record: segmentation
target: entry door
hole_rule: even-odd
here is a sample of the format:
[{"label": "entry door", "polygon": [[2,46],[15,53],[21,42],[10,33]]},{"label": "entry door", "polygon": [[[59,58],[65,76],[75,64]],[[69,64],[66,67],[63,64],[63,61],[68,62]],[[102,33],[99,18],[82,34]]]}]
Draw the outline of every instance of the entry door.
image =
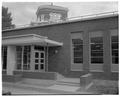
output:
[{"label": "entry door", "polygon": [[45,71],[45,55],[44,51],[35,51],[35,70],[40,71]]}]

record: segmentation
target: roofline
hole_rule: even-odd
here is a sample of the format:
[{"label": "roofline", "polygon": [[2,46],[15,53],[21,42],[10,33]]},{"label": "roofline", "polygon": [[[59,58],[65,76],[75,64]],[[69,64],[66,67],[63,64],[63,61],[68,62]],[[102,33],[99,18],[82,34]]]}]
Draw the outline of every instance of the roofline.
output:
[{"label": "roofline", "polygon": [[[61,46],[64,44],[62,42],[58,42],[53,40],[48,39],[48,37],[40,36],[42,35],[32,34],[27,34],[23,35],[18,35],[12,36],[2,37],[2,45],[13,45],[26,44],[30,44],[43,43],[44,46]],[[17,39],[15,40],[8,40],[10,39]],[[41,39],[42,39],[42,41],[38,40]],[[18,40],[19,39],[21,40]]]},{"label": "roofline", "polygon": [[2,39],[8,39],[13,38],[26,37],[32,36],[33,37],[34,36],[40,38],[47,38],[49,37],[45,37],[37,34],[26,34],[22,35],[18,35],[10,36],[2,37]]},{"label": "roofline", "polygon": [[[25,27],[18,28],[10,29],[2,30],[2,32],[10,31],[19,30],[27,29],[41,27],[49,26],[56,25],[65,24],[77,22],[90,20],[99,19],[106,18],[119,16],[119,14],[112,14],[110,15],[95,16],[93,18],[92,15],[88,15],[87,14],[88,18],[83,17],[85,16],[80,16],[84,18],[72,20],[64,21],[58,23],[46,24],[33,26]],[[90,16],[92,17],[89,17]]]}]

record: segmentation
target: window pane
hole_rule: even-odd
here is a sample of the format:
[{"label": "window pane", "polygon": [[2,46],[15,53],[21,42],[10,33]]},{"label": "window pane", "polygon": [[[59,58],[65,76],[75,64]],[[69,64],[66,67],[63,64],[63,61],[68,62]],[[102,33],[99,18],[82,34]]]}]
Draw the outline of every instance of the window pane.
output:
[{"label": "window pane", "polygon": [[25,65],[23,65],[23,70],[28,70],[28,65],[23,64]]},{"label": "window pane", "polygon": [[44,58],[44,53],[41,53],[41,58]]},{"label": "window pane", "polygon": [[91,45],[91,50],[99,50],[97,51],[102,50],[103,50],[103,44],[101,44],[95,43],[97,44],[94,43],[92,44]]},{"label": "window pane", "polygon": [[118,42],[118,36],[112,36],[111,39],[112,47],[111,45],[112,51],[112,63],[114,64],[118,64],[119,62],[119,54],[118,47],[119,49],[118,45],[119,47]]},{"label": "window pane", "polygon": [[37,51],[35,54],[35,58],[39,58],[39,53]]},{"label": "window pane", "polygon": [[79,51],[74,51],[74,57],[80,57],[84,54],[83,53],[82,51],[77,52]]},{"label": "window pane", "polygon": [[112,63],[117,64],[119,63],[119,61],[118,57],[112,57]]},{"label": "window pane", "polygon": [[74,58],[74,63],[83,63],[83,59],[81,58]]},{"label": "window pane", "polygon": [[41,59],[41,63],[44,63],[44,59]]},{"label": "window pane", "polygon": [[35,70],[38,70],[38,64],[35,64]]},{"label": "window pane", "polygon": [[[73,63],[83,63],[83,41],[82,36],[81,38],[73,39],[72,38],[72,43],[73,57]],[[82,34],[81,33],[81,35],[82,35]]]},{"label": "window pane", "polygon": [[40,51],[44,51],[44,47],[40,46],[36,46],[38,45],[34,46],[34,49]]},{"label": "window pane", "polygon": [[2,67],[3,69],[7,69],[7,46],[3,46],[2,49]]},{"label": "window pane", "polygon": [[17,65],[16,69],[19,70],[21,70],[21,64],[17,64]]},{"label": "window pane", "polygon": [[98,43],[103,43],[103,41],[102,37],[92,37],[91,39],[91,43],[95,43],[100,44]]},{"label": "window pane", "polygon": [[79,45],[74,45],[74,50],[79,50],[77,51],[82,50],[83,50],[82,47],[83,49],[83,45],[77,44]]},{"label": "window pane", "polygon": [[71,43],[72,49],[71,47],[72,51],[72,56],[71,59],[72,57],[71,61],[72,59],[72,64],[75,65],[82,65],[83,61],[83,32],[81,31],[77,31],[72,33],[71,34]]},{"label": "window pane", "polygon": [[118,42],[118,36],[112,36],[111,39],[112,37],[112,42]]},{"label": "window pane", "polygon": [[[103,63],[103,36],[102,38],[101,33],[99,37],[97,34],[95,38],[95,35],[94,37],[92,36],[91,35],[90,40],[91,44],[90,42],[91,48],[91,63],[95,63],[99,64]],[[99,33],[100,33],[100,32],[99,31]]]},{"label": "window pane", "polygon": [[119,50],[117,49],[118,47],[118,42],[114,43],[112,41],[112,50]]},{"label": "window pane", "polygon": [[81,39],[72,39],[72,43],[75,44],[82,44],[83,40]]},{"label": "window pane", "polygon": [[35,59],[35,63],[39,63],[39,60],[37,59]]},{"label": "window pane", "polygon": [[31,50],[31,46],[27,45],[25,46],[24,46],[23,59],[23,70],[29,70],[30,68],[30,56]]},{"label": "window pane", "polygon": [[103,58],[99,58],[101,57],[97,58],[93,57],[92,59],[91,57],[91,63],[103,63]]},{"label": "window pane", "polygon": [[40,69],[44,69],[44,64],[41,64],[40,67]]},{"label": "window pane", "polygon": [[17,70],[21,70],[22,66],[21,63],[22,65],[22,46],[16,46],[16,58],[17,56],[16,61],[17,64],[16,68]]},{"label": "window pane", "polygon": [[31,50],[31,46],[27,45],[25,46],[16,46],[16,62],[17,64],[16,69],[18,69],[29,70],[30,68],[30,56]]}]

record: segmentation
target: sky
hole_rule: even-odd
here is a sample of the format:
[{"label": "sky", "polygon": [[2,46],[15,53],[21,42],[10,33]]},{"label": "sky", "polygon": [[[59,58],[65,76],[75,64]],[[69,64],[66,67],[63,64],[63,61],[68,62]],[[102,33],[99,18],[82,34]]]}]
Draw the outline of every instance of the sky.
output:
[{"label": "sky", "polygon": [[[53,5],[61,6],[63,7],[67,7],[69,10],[68,14],[68,18],[80,16],[92,14],[94,14],[108,12],[118,11],[118,2],[106,1],[108,2],[53,2]],[[30,24],[31,21],[35,21],[36,19],[36,14],[37,8],[41,5],[49,5],[52,3],[50,2],[2,2],[2,6],[8,7],[9,12],[13,13],[12,14],[13,21],[11,22],[17,26],[19,25],[23,25]]]}]

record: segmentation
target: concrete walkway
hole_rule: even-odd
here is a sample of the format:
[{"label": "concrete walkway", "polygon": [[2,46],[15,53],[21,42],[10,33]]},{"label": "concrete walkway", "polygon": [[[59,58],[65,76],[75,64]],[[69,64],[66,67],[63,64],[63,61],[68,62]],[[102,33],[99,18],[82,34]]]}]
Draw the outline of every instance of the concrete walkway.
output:
[{"label": "concrete walkway", "polygon": [[[10,91],[13,93],[11,94],[91,94],[93,93],[82,91],[77,91],[81,88],[78,82],[80,81],[77,79],[71,79],[71,81],[68,77],[68,79],[66,78],[64,79],[62,79],[58,81],[51,80],[47,80],[33,79],[26,79],[21,82],[13,83],[3,82],[3,90]],[[73,83],[75,83],[79,85],[74,85]],[[64,82],[68,84],[63,84],[61,83],[65,83]],[[71,84],[72,83],[72,86]]]}]

